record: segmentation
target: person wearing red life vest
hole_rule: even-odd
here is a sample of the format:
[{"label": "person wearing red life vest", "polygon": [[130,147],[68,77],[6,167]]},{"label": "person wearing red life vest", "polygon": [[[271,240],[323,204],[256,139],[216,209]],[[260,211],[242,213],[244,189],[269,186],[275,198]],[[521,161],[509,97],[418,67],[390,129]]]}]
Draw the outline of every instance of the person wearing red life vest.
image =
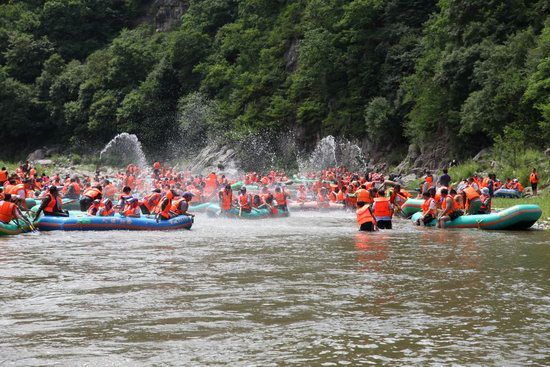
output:
[{"label": "person wearing red life vest", "polygon": [[368,204],[362,201],[358,201],[357,204],[356,215],[356,219],[359,226],[359,231],[369,231],[369,232],[378,230],[377,224],[371,208]]},{"label": "person wearing red life vest", "polygon": [[441,207],[442,211],[438,217],[438,228],[445,228],[445,223],[453,220],[457,218],[463,214],[460,208],[460,204],[449,194],[449,190],[445,188],[440,191],[442,202]]},{"label": "person wearing red life vest", "polygon": [[372,210],[377,223],[378,228],[383,229],[392,229],[393,206],[390,201],[390,198],[385,196],[385,190],[382,189],[378,191],[378,196],[373,199]]},{"label": "person wearing red life vest", "polygon": [[62,199],[56,186],[53,185],[49,188],[47,196],[43,199],[41,204],[34,217],[36,221],[39,217],[42,211],[45,216],[69,217],[69,213],[62,209]]},{"label": "person wearing red life vest", "polygon": [[422,205],[422,215],[416,222],[417,225],[423,224],[426,225],[436,218],[436,203],[430,192],[426,191],[427,192],[423,192],[422,197],[424,199],[424,203]]}]

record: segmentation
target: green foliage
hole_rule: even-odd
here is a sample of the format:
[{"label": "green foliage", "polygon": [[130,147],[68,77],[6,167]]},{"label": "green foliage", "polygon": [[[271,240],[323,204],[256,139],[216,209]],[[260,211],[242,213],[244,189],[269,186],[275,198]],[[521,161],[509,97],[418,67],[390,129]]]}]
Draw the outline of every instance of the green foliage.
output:
[{"label": "green foliage", "polygon": [[[358,140],[369,139],[377,149],[398,155],[410,141],[423,145],[434,140],[446,142],[448,153],[465,158],[496,141],[500,147],[510,125],[523,134],[525,144],[543,148],[550,138],[549,63],[550,36],[545,2],[541,0],[526,1],[382,0],[310,0],[288,1],[250,0],[190,0],[180,25],[165,33],[156,32],[143,15],[154,15],[157,2],[141,0],[25,0],[0,3],[0,120],[26,133],[0,128],[0,138],[9,142],[19,139],[18,150],[52,143],[68,147],[76,153],[90,153],[101,147],[115,134],[125,131],[137,134],[147,152],[158,158],[181,153],[182,137],[189,142],[187,152],[195,151],[210,139],[232,139],[235,143],[267,131],[274,136],[291,132],[308,148],[325,134],[342,135]],[[264,158],[274,163],[286,154],[274,139],[268,143],[280,155]],[[12,148],[1,152],[5,155],[21,155]]]}]

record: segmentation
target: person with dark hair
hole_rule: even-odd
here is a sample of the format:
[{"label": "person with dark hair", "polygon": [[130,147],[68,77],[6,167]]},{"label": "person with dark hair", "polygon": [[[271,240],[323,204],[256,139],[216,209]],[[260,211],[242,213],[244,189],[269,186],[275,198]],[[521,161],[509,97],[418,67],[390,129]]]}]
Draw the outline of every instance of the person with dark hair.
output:
[{"label": "person with dark hair", "polygon": [[537,195],[538,191],[538,183],[540,179],[540,178],[535,167],[533,169],[530,175],[530,182],[533,194],[533,195]]},{"label": "person with dark hair", "polygon": [[102,198],[102,186],[100,185],[96,185],[98,186],[91,187],[86,190],[83,194],[80,200],[80,210],[84,212],[89,208],[93,201],[98,199],[101,200]]},{"label": "person with dark hair", "polygon": [[439,177],[438,182],[440,186],[449,187],[451,181],[451,177],[452,176],[448,175],[448,171],[447,169],[443,169],[443,174]]},{"label": "person with dark hair", "polygon": [[422,205],[422,215],[416,222],[417,225],[424,224],[425,226],[429,223],[435,218],[436,214],[436,203],[432,195],[428,191],[424,191],[422,195],[424,202]]},{"label": "person with dark hair", "polygon": [[43,199],[41,204],[38,210],[35,215],[35,221],[39,218],[41,212],[44,212],[44,216],[68,217],[69,216],[68,212],[64,211],[62,208],[62,199],[56,186],[52,184],[48,191],[48,195]]},{"label": "person with dark hair", "polygon": [[454,220],[455,219],[462,215],[459,205],[449,194],[448,189],[442,189],[440,193],[442,200],[442,211],[438,217],[438,228],[445,228],[445,222]]},{"label": "person with dark hair", "polygon": [[392,225],[393,207],[390,201],[390,198],[385,196],[385,190],[381,189],[378,192],[378,196],[373,199],[374,202],[372,206],[372,209],[378,228],[383,229],[392,229]]},{"label": "person with dark hair", "polygon": [[368,231],[370,232],[378,230],[377,224],[371,208],[368,204],[362,201],[358,201],[357,204],[356,214],[356,218],[357,222],[360,227],[359,231]]}]

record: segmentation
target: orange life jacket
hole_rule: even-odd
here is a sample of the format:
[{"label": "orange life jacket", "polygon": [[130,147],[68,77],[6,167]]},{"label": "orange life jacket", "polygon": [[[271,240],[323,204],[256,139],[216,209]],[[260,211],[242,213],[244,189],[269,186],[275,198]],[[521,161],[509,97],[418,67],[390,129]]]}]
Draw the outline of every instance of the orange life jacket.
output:
[{"label": "orange life jacket", "polygon": [[95,216],[100,208],[100,207],[101,206],[94,203],[88,208],[87,213],[88,215]]},{"label": "orange life jacket", "polygon": [[464,205],[462,196],[460,195],[455,195],[453,198],[454,204],[455,202],[455,207],[459,210],[460,210],[464,209]]},{"label": "orange life jacket", "polygon": [[251,205],[250,201],[249,196],[248,194],[242,195],[243,194],[239,195],[239,203],[241,208],[246,210],[251,209]]},{"label": "orange life jacket", "polygon": [[465,193],[468,200],[470,201],[480,197],[480,195],[473,187],[469,186],[463,190]]},{"label": "orange life jacket", "polygon": [[443,199],[441,206],[444,211],[447,210],[447,198],[450,198],[452,202],[452,209],[446,215],[451,214],[460,209],[460,204],[455,201],[452,196],[447,196],[447,197]]},{"label": "orange life jacket", "polygon": [[134,207],[130,204],[126,204],[123,212],[122,215],[126,217],[133,216],[139,214],[139,206],[135,207]]},{"label": "orange life jacket", "polygon": [[24,191],[24,194],[22,198],[26,198],[27,196],[27,191],[25,186],[26,185],[22,183],[12,186],[10,189],[10,194],[17,195],[19,191]]},{"label": "orange life jacket", "polygon": [[7,180],[8,178],[8,172],[5,170],[0,170],[0,183],[1,183]]},{"label": "orange life jacket", "polygon": [[434,200],[434,199],[430,197],[431,198],[426,199],[422,205],[422,212],[425,214],[431,214],[433,217],[436,214],[434,209],[430,209],[431,204]]},{"label": "orange life jacket", "polygon": [[54,197],[50,192],[49,194],[50,200],[47,205],[43,210],[46,214],[47,213],[51,214],[56,212],[60,212],[62,208],[62,199],[58,196],[59,197]]},{"label": "orange life jacket", "polygon": [[377,218],[385,217],[389,217],[391,218],[393,214],[391,209],[390,202],[390,198],[386,197],[376,197],[378,198],[374,198],[374,216]]},{"label": "orange life jacket", "polygon": [[233,195],[231,191],[228,193],[224,190],[220,191],[221,194],[220,207],[222,210],[226,210],[226,211],[231,209],[233,199]]},{"label": "orange life jacket", "polygon": [[344,195],[344,193],[341,189],[337,194],[337,201],[339,202],[343,202],[345,198]]},{"label": "orange life jacket", "polygon": [[162,209],[162,204],[164,201],[164,200],[159,203],[159,214],[166,219],[169,219],[171,216],[170,209],[171,211],[172,203],[172,199],[171,199],[167,197],[164,199],[168,201],[167,202],[166,205],[164,209]]},{"label": "orange life jacket", "polygon": [[6,223],[7,224],[8,223],[15,218],[15,213],[14,215],[16,205],[13,203],[6,201],[0,201],[0,222]]},{"label": "orange life jacket", "polygon": [[101,194],[101,191],[96,188],[89,188],[91,189],[87,189],[84,193],[83,196],[86,196],[94,200],[98,198]]},{"label": "orange life jacket", "polygon": [[285,205],[287,204],[285,192],[275,192],[274,194],[274,198],[277,203],[277,205]]},{"label": "orange life jacket", "polygon": [[371,222],[371,223],[375,224],[376,222],[371,213],[368,205],[364,205],[363,207],[357,209],[356,212],[356,219],[358,224],[361,225],[365,223]]},{"label": "orange life jacket", "polygon": [[114,215],[115,212],[113,208],[112,207],[108,210],[104,207],[99,209],[97,214],[100,216],[110,216]]},{"label": "orange life jacket", "polygon": [[153,212],[155,207],[158,205],[161,198],[161,194],[156,192],[151,194],[144,197],[142,203],[149,211],[149,212]]},{"label": "orange life jacket", "polygon": [[[538,175],[535,173],[531,173],[530,176],[530,183],[534,184],[538,183],[539,179],[538,180]],[[1,178],[0,181],[2,181]]]},{"label": "orange life jacket", "polygon": [[372,199],[369,191],[365,189],[358,189],[355,193],[357,200],[357,202],[372,203]]},{"label": "orange life jacket", "polygon": [[170,210],[178,215],[182,215],[183,213],[180,209],[180,204],[185,201],[187,201],[183,198],[181,198],[174,200],[172,203],[171,208]]}]

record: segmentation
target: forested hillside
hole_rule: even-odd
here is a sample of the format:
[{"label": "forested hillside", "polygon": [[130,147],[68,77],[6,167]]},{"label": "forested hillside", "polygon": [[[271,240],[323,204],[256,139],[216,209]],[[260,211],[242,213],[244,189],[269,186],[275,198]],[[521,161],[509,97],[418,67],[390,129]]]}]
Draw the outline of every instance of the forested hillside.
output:
[{"label": "forested hillside", "polygon": [[545,148],[550,140],[550,28],[548,0],[386,0],[195,0],[181,1],[184,11],[180,22],[166,31],[155,26],[154,13],[160,1],[118,0],[27,0],[0,2],[0,132],[3,157],[16,158],[41,145],[60,145],[77,152],[89,153],[101,147],[118,132],[136,133],[149,153],[154,157],[170,156],[174,146],[184,146],[187,152],[195,151],[211,140],[246,142],[249,135],[266,137],[290,133],[305,150],[328,133],[361,142],[373,151],[388,152],[395,161],[404,156],[410,143],[431,147],[437,145],[446,156],[462,158],[493,144],[496,139],[519,139],[527,145]]}]

